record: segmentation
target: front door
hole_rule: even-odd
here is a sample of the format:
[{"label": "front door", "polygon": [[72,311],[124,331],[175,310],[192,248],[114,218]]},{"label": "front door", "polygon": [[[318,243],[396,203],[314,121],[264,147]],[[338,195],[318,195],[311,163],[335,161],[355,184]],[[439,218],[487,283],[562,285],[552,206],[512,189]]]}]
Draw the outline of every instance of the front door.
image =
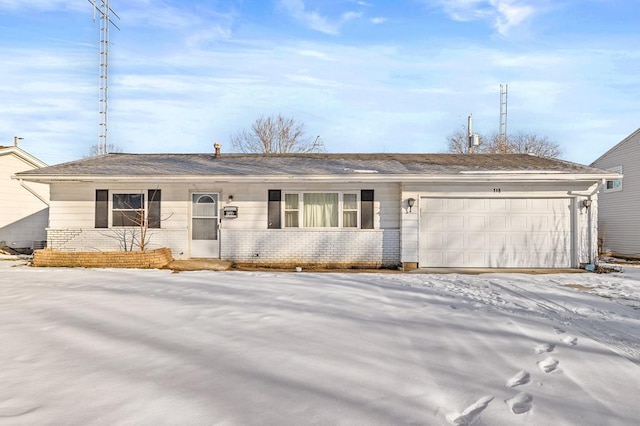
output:
[{"label": "front door", "polygon": [[219,258],[219,195],[216,193],[192,193],[191,238],[191,248],[190,257],[201,258]]}]

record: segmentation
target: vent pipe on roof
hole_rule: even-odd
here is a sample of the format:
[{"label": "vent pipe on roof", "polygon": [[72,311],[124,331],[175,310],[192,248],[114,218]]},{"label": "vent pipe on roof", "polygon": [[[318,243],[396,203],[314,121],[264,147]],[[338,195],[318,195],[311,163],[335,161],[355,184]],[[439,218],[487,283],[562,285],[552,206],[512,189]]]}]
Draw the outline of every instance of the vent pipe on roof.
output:
[{"label": "vent pipe on roof", "polygon": [[215,158],[219,158],[221,154],[221,144],[217,142],[214,145],[215,152],[214,156]]}]

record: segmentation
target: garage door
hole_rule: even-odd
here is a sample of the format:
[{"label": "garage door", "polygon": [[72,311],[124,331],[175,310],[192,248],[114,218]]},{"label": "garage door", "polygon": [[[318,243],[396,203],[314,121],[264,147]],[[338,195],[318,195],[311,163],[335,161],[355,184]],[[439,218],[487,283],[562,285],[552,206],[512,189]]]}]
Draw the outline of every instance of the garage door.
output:
[{"label": "garage door", "polygon": [[554,268],[571,267],[571,199],[529,199],[519,198],[481,199],[459,198],[422,198],[420,202],[420,267],[455,267]]}]

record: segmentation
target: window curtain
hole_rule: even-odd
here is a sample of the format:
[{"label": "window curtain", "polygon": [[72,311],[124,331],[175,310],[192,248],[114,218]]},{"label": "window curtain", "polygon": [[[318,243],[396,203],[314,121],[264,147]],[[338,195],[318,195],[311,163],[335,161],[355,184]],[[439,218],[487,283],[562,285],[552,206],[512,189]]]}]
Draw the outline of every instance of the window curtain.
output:
[{"label": "window curtain", "polygon": [[338,193],[305,193],[303,198],[304,202],[304,227],[338,227]]}]

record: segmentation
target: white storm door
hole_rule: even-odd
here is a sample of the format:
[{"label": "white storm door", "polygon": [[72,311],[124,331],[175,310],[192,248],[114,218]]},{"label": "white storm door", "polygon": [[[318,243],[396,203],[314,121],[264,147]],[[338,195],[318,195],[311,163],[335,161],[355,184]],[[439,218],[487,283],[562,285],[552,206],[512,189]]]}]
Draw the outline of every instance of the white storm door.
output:
[{"label": "white storm door", "polygon": [[216,193],[192,193],[191,224],[191,248],[190,257],[201,258],[219,258],[219,195]]}]

